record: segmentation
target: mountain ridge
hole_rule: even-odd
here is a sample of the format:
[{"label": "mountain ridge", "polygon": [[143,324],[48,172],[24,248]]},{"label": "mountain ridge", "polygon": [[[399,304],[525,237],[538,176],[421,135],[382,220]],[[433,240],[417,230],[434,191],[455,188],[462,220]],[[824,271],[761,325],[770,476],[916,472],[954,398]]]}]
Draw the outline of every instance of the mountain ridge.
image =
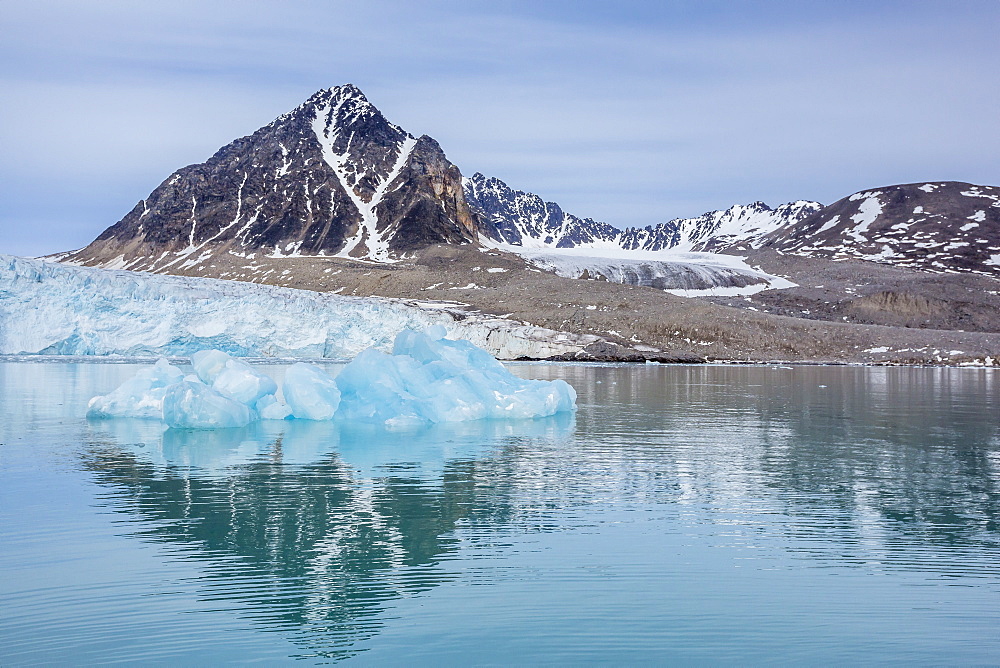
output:
[{"label": "mountain ridge", "polygon": [[618,228],[591,218],[581,218],[566,212],[557,203],[545,201],[537,195],[512,188],[496,177],[487,177],[478,172],[463,181],[467,201],[492,223],[505,243],[533,249],[554,248],[583,248],[657,251],[668,250],[706,252],[722,248],[752,247],[768,234],[783,226],[794,224],[822,208],[821,203],[803,200],[788,203],[772,208],[760,201],[707,212],[695,218],[678,218],[662,223],[641,227]]},{"label": "mountain ridge", "polygon": [[66,261],[159,271],[205,263],[215,252],[226,251],[239,255],[264,252],[276,256],[336,256],[385,262],[431,243],[474,243],[481,233],[493,234],[466,205],[459,169],[449,162],[437,142],[428,136],[415,137],[386,119],[355,86],[349,84],[316,92],[302,104],[249,135],[230,142],[204,162],[180,168],[86,248],[62,256]]},{"label": "mountain ridge", "polygon": [[803,219],[794,227],[775,230],[764,238],[762,246],[800,256],[835,259],[859,259],[935,273],[950,272],[968,272],[1000,277],[1000,187],[979,185],[955,181],[935,181],[893,185],[859,191],[841,199]]},{"label": "mountain ridge", "polygon": [[386,119],[355,85],[347,84],[319,91],[267,125],[218,149],[207,161],[178,169],[146,198],[83,249],[53,256],[64,262],[170,273],[210,264],[221,252],[237,258],[335,257],[366,262],[392,263],[435,243],[505,245],[514,250],[594,249],[595,253],[662,252],[746,253],[765,248],[806,257],[866,260],[932,272],[973,272],[991,276],[1000,275],[1000,188],[953,182],[896,185],[856,193],[827,206],[804,199],[772,207],[758,201],[647,226],[619,229],[607,223],[573,215],[555,203],[478,172],[465,179],[431,136],[416,136]]}]

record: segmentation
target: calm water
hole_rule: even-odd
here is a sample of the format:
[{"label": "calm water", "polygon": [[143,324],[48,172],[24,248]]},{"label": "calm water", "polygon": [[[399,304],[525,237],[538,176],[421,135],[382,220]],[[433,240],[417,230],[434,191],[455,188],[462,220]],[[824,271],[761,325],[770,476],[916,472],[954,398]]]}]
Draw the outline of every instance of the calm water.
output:
[{"label": "calm water", "polygon": [[406,433],[305,422],[270,423],[243,430],[183,433],[140,421],[87,422],[85,402],[134,373],[135,365],[2,362],[0,366],[0,666],[34,663],[350,663],[375,665],[648,663],[673,664],[998,664],[1000,653],[1000,370],[523,365],[512,367],[520,376],[567,379],[580,393],[580,411],[572,417],[514,423],[485,422]]}]

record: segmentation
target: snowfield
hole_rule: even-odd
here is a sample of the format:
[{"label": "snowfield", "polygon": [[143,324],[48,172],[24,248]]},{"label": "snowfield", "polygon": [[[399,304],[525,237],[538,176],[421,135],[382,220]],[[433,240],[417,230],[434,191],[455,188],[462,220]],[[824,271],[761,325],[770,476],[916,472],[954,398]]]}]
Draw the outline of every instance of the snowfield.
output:
[{"label": "snowfield", "polygon": [[576,353],[599,338],[558,332],[442,305],[372,297],[352,297],[225,280],[158,275],[126,271],[68,266],[40,260],[0,255],[0,354],[103,355],[187,355],[211,347],[236,356],[349,359],[368,347],[389,350],[396,335],[405,328],[421,331],[435,325],[445,326],[448,337],[466,339],[501,359],[540,358]]},{"label": "snowfield", "polygon": [[795,286],[793,282],[763,272],[748,265],[742,257],[717,253],[579,248],[569,248],[538,250],[508,245],[495,245],[498,249],[517,254],[535,266],[567,278],[603,278],[612,282],[658,288],[680,296],[724,295],[728,296],[749,295],[768,289],[781,289]]}]

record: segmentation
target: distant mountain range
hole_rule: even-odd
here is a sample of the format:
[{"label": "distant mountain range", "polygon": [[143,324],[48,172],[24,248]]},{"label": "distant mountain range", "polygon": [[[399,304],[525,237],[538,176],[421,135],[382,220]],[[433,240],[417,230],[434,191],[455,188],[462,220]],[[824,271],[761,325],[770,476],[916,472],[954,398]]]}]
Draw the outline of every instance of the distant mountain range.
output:
[{"label": "distant mountain range", "polygon": [[773,209],[762,202],[734,206],[725,210],[708,212],[696,218],[676,219],[653,226],[621,229],[589,218],[582,219],[563,211],[558,204],[543,201],[538,195],[512,189],[500,180],[477,173],[463,181],[467,202],[491,223],[502,241],[508,244],[528,248],[561,248],[588,247],[596,249],[706,251],[752,245],[771,232],[792,225],[823,208],[818,202],[801,201],[785,204]]},{"label": "distant mountain range", "polygon": [[464,179],[432,137],[415,137],[389,121],[351,84],[317,92],[300,106],[252,134],[224,146],[206,162],[179,169],[86,248],[56,256],[59,261],[169,273],[209,263],[220,252],[244,258],[259,254],[271,257],[341,257],[386,264],[432,244],[488,243],[526,249],[590,248],[595,252],[658,251],[738,252],[766,248],[809,257],[861,259],[922,270],[1000,274],[1000,188],[952,182],[899,185],[860,192],[825,207],[814,201],[797,201],[771,208],[761,201],[641,228],[622,228],[567,213],[560,206],[478,173]]}]

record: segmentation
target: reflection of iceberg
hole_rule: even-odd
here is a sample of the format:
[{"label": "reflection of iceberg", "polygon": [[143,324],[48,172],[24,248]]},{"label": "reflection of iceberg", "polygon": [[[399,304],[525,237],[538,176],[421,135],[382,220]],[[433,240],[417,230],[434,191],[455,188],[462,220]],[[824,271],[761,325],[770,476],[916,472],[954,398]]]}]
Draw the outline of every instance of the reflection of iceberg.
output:
[{"label": "reflection of iceberg", "polygon": [[572,435],[575,425],[575,416],[571,413],[559,413],[549,417],[530,420],[488,420],[430,425],[420,430],[401,432],[367,424],[345,423],[340,425],[339,457],[361,477],[377,477],[395,465],[405,464],[423,475],[440,473],[447,462],[477,458],[485,454],[497,444],[511,441],[536,439],[548,442],[558,442]]},{"label": "reflection of iceberg", "polygon": [[93,418],[130,417],[157,417],[157,413],[172,428],[216,429],[244,427],[255,420],[295,418],[315,420],[342,419],[411,428],[420,425],[480,420],[536,418],[576,410],[576,391],[563,380],[526,380],[513,375],[489,353],[465,340],[447,340],[444,327],[431,327],[424,334],[404,329],[396,338],[391,356],[370,348],[362,352],[333,379],[317,366],[299,363],[286,372],[283,394],[287,405],[277,398],[278,384],[243,361],[216,350],[198,352],[191,358],[196,374],[184,377],[180,370],[161,359],[152,369],[143,369],[110,394],[91,398],[87,414]]},{"label": "reflection of iceberg", "polygon": [[180,470],[191,469],[191,475],[216,477],[233,473],[232,468],[265,462],[285,466],[304,466],[338,458],[359,478],[375,477],[400,464],[415,467],[423,474],[440,472],[447,461],[479,457],[495,443],[511,439],[539,439],[559,441],[573,433],[575,418],[572,413],[561,413],[554,416],[532,420],[482,421],[433,425],[403,432],[387,429],[379,425],[306,420],[260,421],[239,429],[209,430],[186,430],[164,429],[162,424],[138,419],[101,420],[90,422],[92,435],[104,443],[109,442],[158,467],[170,467]]},{"label": "reflection of iceberg", "polygon": [[256,621],[273,629],[291,630],[312,656],[340,658],[356,653],[356,644],[380,632],[384,610],[395,600],[423,591],[455,578],[449,569],[438,567],[464,543],[454,534],[461,523],[484,517],[510,518],[512,487],[482,483],[484,473],[508,471],[511,445],[530,445],[544,451],[561,447],[573,430],[575,416],[567,413],[536,420],[486,421],[433,425],[403,434],[372,424],[349,424],[332,421],[261,421],[239,430],[165,430],[160,423],[140,420],[90,421],[90,446],[83,455],[84,465],[110,493],[102,497],[113,507],[140,521],[140,535],[190,548],[186,553],[205,562],[201,595],[210,601],[234,603]]}]

